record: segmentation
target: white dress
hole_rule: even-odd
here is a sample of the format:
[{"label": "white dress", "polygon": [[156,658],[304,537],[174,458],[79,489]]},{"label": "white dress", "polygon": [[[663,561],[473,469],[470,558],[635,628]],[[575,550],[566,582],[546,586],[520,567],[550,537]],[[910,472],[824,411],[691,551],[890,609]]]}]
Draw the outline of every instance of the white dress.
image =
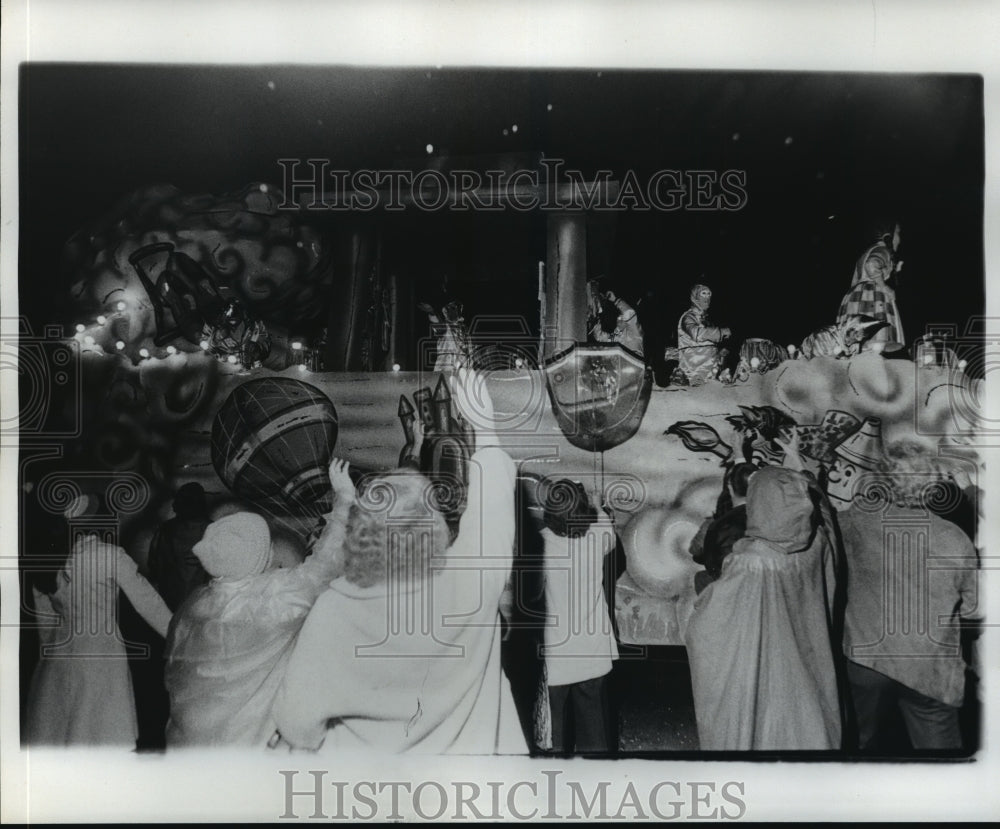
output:
[{"label": "white dress", "polygon": [[136,564],[121,548],[101,541],[95,534],[78,539],[57,579],[57,588],[51,596],[36,591],[34,595],[40,619],[40,661],[34,673],[28,695],[25,743],[31,746],[56,745],[114,745],[134,747],[138,733],[135,703],[125,644],[117,622],[118,588],[122,589],[136,610],[162,637],[166,632],[172,613],[147,580],[140,575]]}]

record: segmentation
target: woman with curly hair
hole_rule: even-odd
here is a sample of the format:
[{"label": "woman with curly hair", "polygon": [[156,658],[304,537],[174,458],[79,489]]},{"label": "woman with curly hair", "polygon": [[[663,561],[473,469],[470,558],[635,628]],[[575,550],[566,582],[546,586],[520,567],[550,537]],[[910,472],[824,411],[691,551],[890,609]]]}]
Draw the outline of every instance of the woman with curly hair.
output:
[{"label": "woman with curly hair", "polygon": [[468,500],[455,541],[451,545],[435,488],[427,478],[411,470],[396,470],[371,481],[349,513],[343,574],[314,604],[296,645],[273,713],[282,738],[296,748],[354,751],[370,749],[386,752],[486,754],[528,752],[508,680],[501,670],[501,632],[499,603],[510,576],[515,532],[514,498],[515,468],[512,459],[497,445],[490,394],[473,371],[463,369],[449,379],[459,412],[475,428],[477,449],[469,464]]}]

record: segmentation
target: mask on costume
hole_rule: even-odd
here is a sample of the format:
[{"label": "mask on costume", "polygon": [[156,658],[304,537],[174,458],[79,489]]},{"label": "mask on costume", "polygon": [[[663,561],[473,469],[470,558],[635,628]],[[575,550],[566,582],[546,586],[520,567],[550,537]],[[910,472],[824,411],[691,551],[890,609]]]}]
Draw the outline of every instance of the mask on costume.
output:
[{"label": "mask on costume", "polygon": [[702,311],[706,311],[710,306],[712,294],[711,289],[704,285],[697,284],[691,288],[690,299],[693,305]]},{"label": "mask on costume", "polygon": [[866,277],[870,279],[884,279],[888,277],[891,266],[890,258],[886,249],[882,248],[875,248],[869,255],[865,262],[864,268]]}]

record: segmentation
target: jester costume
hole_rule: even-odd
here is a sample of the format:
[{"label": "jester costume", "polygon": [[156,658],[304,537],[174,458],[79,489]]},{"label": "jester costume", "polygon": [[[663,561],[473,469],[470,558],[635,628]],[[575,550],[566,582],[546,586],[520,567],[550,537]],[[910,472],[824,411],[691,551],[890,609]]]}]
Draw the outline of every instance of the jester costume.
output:
[{"label": "jester costume", "polygon": [[867,249],[857,261],[854,271],[851,288],[842,300],[837,319],[838,324],[845,323],[850,316],[865,316],[885,321],[889,325],[875,334],[863,345],[864,350],[872,350],[872,343],[905,345],[905,338],[893,288],[889,287],[885,280],[892,271],[892,253],[884,241],[880,241]]}]

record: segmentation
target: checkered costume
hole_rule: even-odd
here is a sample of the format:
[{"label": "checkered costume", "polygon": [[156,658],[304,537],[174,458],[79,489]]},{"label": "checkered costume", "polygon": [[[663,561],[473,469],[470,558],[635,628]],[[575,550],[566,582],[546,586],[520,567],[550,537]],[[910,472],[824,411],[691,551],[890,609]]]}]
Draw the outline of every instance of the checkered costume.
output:
[{"label": "checkered costume", "polygon": [[869,351],[872,343],[897,343],[904,346],[906,341],[893,289],[880,280],[876,282],[866,277],[864,267],[869,258],[875,256],[891,262],[891,254],[884,243],[879,242],[865,251],[856,264],[851,288],[842,300],[837,319],[838,324],[844,322],[847,317],[854,315],[868,316],[888,322],[889,326],[876,333],[864,346]]}]

